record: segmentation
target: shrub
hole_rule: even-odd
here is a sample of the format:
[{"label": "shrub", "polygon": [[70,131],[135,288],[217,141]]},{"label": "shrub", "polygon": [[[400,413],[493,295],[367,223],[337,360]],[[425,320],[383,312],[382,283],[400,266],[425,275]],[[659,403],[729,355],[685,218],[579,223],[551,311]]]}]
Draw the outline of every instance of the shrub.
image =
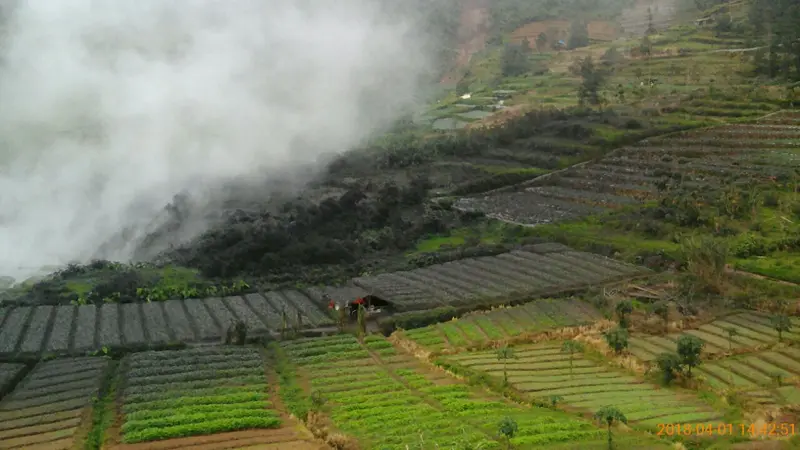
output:
[{"label": "shrub", "polygon": [[395,330],[399,328],[408,330],[417,328],[421,328],[436,323],[445,322],[459,316],[459,311],[455,308],[447,306],[424,311],[419,311],[397,314],[379,321],[379,327],[382,333],[386,335],[390,334]]}]

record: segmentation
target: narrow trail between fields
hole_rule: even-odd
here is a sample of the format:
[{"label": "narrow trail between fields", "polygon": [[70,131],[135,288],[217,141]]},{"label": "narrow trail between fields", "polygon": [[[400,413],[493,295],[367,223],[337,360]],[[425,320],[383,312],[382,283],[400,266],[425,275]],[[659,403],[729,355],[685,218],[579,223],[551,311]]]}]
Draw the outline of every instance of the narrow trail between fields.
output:
[{"label": "narrow trail between fields", "polygon": [[[302,441],[307,444],[306,448],[318,450],[329,449],[330,447],[316,439],[311,431],[299,420],[293,417],[284,403],[280,394],[280,383],[277,374],[274,369],[265,364],[265,377],[267,381],[268,389],[268,399],[271,404],[273,409],[279,414],[282,424],[279,430],[290,430],[297,435],[298,441]],[[268,361],[269,359],[262,355],[263,361]]]}]

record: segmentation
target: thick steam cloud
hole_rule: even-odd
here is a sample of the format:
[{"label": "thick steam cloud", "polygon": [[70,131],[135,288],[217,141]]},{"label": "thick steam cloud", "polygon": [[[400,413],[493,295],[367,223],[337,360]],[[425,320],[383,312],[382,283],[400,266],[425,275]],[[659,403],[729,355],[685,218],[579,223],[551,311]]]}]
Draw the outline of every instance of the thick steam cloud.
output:
[{"label": "thick steam cloud", "polygon": [[[413,26],[413,18],[382,12],[375,1],[323,1],[197,0],[177,2],[160,0],[21,0],[6,18],[0,51],[0,275],[25,276],[31,268],[74,261],[84,261],[95,255],[99,246],[120,232],[150,222],[177,192],[202,188],[218,181],[287,170],[314,161],[320,154],[345,150],[386,124],[412,103],[419,81],[430,67],[425,51],[426,41]],[[123,260],[130,257],[131,248],[123,247],[106,256]]]}]

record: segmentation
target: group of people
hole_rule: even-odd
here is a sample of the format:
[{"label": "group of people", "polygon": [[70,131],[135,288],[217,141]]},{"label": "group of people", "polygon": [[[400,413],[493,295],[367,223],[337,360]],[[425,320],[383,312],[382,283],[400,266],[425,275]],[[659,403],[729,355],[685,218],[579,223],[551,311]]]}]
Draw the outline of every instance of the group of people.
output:
[{"label": "group of people", "polygon": [[[334,310],[338,311],[343,308],[350,308],[352,307],[345,302],[344,306],[340,305],[339,303],[334,301],[328,294],[323,295],[328,301],[328,310]],[[350,312],[350,314],[355,314],[357,311],[359,306],[366,304],[365,298],[359,297],[351,305],[355,305]]]}]

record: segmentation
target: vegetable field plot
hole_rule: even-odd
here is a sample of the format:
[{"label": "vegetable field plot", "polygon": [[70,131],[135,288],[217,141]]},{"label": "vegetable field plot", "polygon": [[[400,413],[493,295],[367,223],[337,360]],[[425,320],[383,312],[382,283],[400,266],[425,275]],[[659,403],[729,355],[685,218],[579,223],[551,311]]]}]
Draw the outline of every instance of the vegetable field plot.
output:
[{"label": "vegetable field plot", "polygon": [[731,357],[720,360],[705,362],[696,368],[697,373],[702,375],[712,387],[721,390],[729,387],[733,387],[744,390],[757,390],[782,384],[788,384],[796,382],[800,377],[800,351],[794,348],[785,348],[776,350],[759,352]]},{"label": "vegetable field plot", "polygon": [[609,404],[618,407],[632,423],[638,423],[647,427],[654,427],[659,423],[690,423],[714,420],[722,416],[691,395],[680,394],[668,389],[661,389],[633,377],[623,374],[584,358],[578,352],[572,356],[561,351],[561,343],[548,343],[514,348],[516,357],[506,360],[499,360],[496,351],[467,352],[445,357],[445,361],[483,372],[495,377],[503,377],[504,366],[507,371],[509,382],[516,388],[530,396],[548,402],[553,398],[560,397],[559,401],[574,407],[592,411]]},{"label": "vegetable field plot", "polygon": [[648,273],[646,269],[588,253],[572,251],[567,246],[544,244],[527,246],[520,250],[496,256],[465,259],[415,270],[353,279],[355,284],[372,292],[391,303],[399,310],[413,310],[445,305],[458,305],[497,304],[541,296],[576,288],[590,284],[603,283],[630,278]]},{"label": "vegetable field plot", "polygon": [[100,385],[108,365],[107,358],[84,358],[58,359],[40,363],[23,379],[13,392],[0,401],[0,449],[33,449],[64,450],[73,448],[80,443],[75,442],[77,431],[92,404],[93,398],[97,396]]},{"label": "vegetable field plot", "polygon": [[449,348],[455,348],[501,340],[525,333],[537,333],[560,328],[582,325],[601,319],[602,315],[591,305],[578,299],[540,299],[520,306],[498,309],[487,312],[476,313],[445,323],[432,325],[424,328],[400,332],[402,336],[429,350],[437,351]]},{"label": "vegetable field plot", "polygon": [[136,353],[128,356],[123,363],[124,389],[122,393],[122,412],[125,419],[121,429],[123,442],[133,443],[241,430],[278,428],[282,424],[278,414],[268,400],[264,364],[258,349],[242,347],[209,347],[186,350]]},{"label": "vegetable field plot", "polygon": [[[757,312],[745,312],[724,317],[702,326],[695,330],[685,330],[684,333],[696,336],[705,342],[704,354],[718,354],[733,350],[754,349],[769,346],[778,342],[778,332],[773,329],[768,316]],[[680,332],[663,336],[636,336],[631,338],[629,342],[629,349],[631,354],[644,361],[653,363],[659,354],[665,352],[675,352]],[[800,332],[795,331],[783,332],[783,338],[789,340],[800,340]],[[795,327],[800,327],[800,322],[793,318],[791,319]]]},{"label": "vegetable field plot", "polygon": [[[395,352],[382,337],[371,337],[363,347],[350,335],[281,343],[283,351],[310,379],[311,387],[327,399],[331,417],[341,431],[359,439],[365,449],[448,448],[468,443],[476,445],[482,442],[493,448],[499,448],[501,440],[496,426],[506,415],[514,418],[519,425],[519,432],[512,442],[522,448],[546,448],[559,443],[602,442],[605,432],[590,423],[569,415],[540,408],[526,408],[504,401],[501,397],[479,396],[451,378],[439,379],[426,374],[411,361],[400,367],[386,362]],[[326,354],[331,358],[317,358]]]},{"label": "vegetable field plot", "polygon": [[[783,114],[773,116],[761,123],[727,125],[648,139],[630,147],[622,148],[602,160],[590,164],[573,167],[552,176],[544,176],[527,183],[516,192],[504,192],[458,199],[455,205],[464,209],[482,212],[488,216],[527,225],[532,225],[572,220],[652,199],[656,192],[656,186],[666,176],[679,172],[686,187],[701,186],[715,187],[728,185],[730,181],[755,176],[768,182],[768,176],[791,176],[793,170],[800,166],[800,159],[788,155],[800,137],[796,119],[792,116]],[[753,111],[754,115],[762,115],[764,111]]]},{"label": "vegetable field plot", "polygon": [[334,320],[313,299],[298,291],[282,291],[217,298],[170,300],[163,302],[91,305],[71,305],[0,308],[0,356],[36,356],[43,353],[65,355],[82,355],[90,351],[103,349],[161,347],[173,343],[184,343],[220,341],[231,324],[240,320],[248,326],[248,336],[259,336],[279,332],[282,325],[281,311],[285,308],[289,325],[295,324],[299,312],[303,329],[331,326]]}]

